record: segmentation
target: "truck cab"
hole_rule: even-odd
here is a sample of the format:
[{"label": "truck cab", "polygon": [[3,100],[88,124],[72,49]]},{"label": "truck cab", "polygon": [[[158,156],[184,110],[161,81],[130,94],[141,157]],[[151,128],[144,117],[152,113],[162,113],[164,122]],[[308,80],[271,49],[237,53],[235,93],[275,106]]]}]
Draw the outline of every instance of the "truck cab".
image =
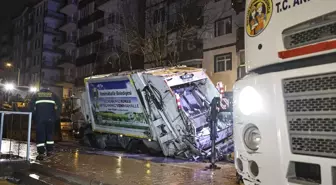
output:
[{"label": "truck cab", "polygon": [[248,185],[256,184],[267,185],[284,185],[313,184],[332,185],[336,183],[336,76],[336,0],[246,0],[245,20],[245,56],[247,75],[236,83],[234,87],[234,130],[235,152],[235,166],[244,183]]}]

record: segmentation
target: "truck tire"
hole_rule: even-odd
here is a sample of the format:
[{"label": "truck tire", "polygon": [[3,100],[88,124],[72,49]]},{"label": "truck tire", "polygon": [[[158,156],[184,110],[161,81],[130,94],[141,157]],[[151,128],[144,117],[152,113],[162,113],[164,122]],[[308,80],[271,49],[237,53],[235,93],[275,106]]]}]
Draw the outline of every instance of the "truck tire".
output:
[{"label": "truck tire", "polygon": [[98,134],[100,135],[95,135],[96,137],[95,136],[96,140],[96,147],[99,149],[105,149],[106,147],[106,137],[104,135]]},{"label": "truck tire", "polygon": [[122,137],[118,136],[118,141],[120,145],[123,149],[127,150],[131,142],[131,138],[127,137]]},{"label": "truck tire", "polygon": [[85,136],[89,142],[91,147],[99,149],[105,149],[106,147],[106,137],[102,135],[98,134],[90,133],[92,134],[86,134],[86,136]]}]

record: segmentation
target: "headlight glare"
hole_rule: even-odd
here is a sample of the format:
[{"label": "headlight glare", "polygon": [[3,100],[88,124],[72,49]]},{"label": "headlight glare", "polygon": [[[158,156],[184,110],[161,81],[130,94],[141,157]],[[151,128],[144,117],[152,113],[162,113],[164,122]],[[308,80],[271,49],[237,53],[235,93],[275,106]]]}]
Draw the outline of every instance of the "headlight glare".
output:
[{"label": "headlight glare", "polygon": [[241,112],[245,115],[249,115],[255,112],[260,110],[262,105],[262,102],[260,94],[252,87],[248,86],[243,88],[239,95],[239,101],[238,105]]}]

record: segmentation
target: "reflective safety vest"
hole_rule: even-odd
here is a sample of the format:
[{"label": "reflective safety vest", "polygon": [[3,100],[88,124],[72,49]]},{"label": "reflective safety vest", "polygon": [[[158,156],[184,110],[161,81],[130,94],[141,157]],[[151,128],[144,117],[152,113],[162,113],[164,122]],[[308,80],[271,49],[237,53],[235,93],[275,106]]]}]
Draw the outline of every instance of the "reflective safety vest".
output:
[{"label": "reflective safety vest", "polygon": [[34,117],[34,120],[39,121],[49,121],[47,120],[55,121],[58,117],[60,113],[61,106],[61,102],[60,102],[58,97],[52,92],[48,90],[42,90],[38,92],[32,97],[30,104],[30,108],[33,113]]}]

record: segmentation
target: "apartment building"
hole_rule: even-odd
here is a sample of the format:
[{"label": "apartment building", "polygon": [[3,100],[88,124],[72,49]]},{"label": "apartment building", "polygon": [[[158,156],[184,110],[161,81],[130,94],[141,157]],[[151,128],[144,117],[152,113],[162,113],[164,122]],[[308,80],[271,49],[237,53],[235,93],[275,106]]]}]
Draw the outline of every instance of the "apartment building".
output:
[{"label": "apartment building", "polygon": [[238,74],[242,74],[241,68],[239,68],[240,64],[244,62],[244,54],[241,50],[243,46],[244,29],[244,12],[236,13],[233,9],[231,0],[212,0],[207,3],[207,9],[210,11],[205,11],[204,16],[210,18],[213,22],[207,26],[206,32],[203,38],[203,51],[204,59],[203,57],[202,67],[206,69],[207,73],[214,83],[222,81],[227,91],[231,91],[236,80],[237,80]]},{"label": "apartment building", "polygon": [[62,86],[58,85],[60,81],[61,69],[57,67],[57,62],[64,52],[57,47],[63,40],[62,33],[58,30],[59,26],[63,23],[64,15],[58,12],[63,2],[60,0],[43,0],[38,3],[25,9],[20,15],[13,19],[13,63],[18,70],[20,78],[19,81],[19,85],[41,87],[39,86],[48,85],[57,95],[63,97]]},{"label": "apartment building", "polygon": [[[75,82],[76,92],[83,90],[84,86],[84,78],[91,75],[143,68],[143,57],[141,54],[134,52],[134,46],[130,45],[125,28],[131,27],[141,32],[144,20],[144,1],[140,0],[136,1],[128,0],[80,0],[77,7],[78,12],[77,37],[77,49],[75,62],[76,74],[76,80]],[[71,10],[66,15],[70,15]]]},{"label": "apartment building", "polygon": [[203,7],[205,1],[201,0],[174,1],[168,0],[146,0],[146,37],[149,41],[148,45],[151,45],[151,48],[145,52],[145,68],[156,67],[162,65],[172,65],[183,64],[196,67],[201,67],[203,55],[202,48],[203,50],[203,43],[201,37],[201,29],[204,22],[202,11]]},{"label": "apartment building", "polygon": [[10,31],[7,33],[2,33],[0,39],[0,83],[11,82],[16,82],[17,80],[17,72],[15,69],[13,64],[12,63],[12,38],[11,36],[12,32]]},{"label": "apartment building", "polygon": [[[231,0],[193,0],[181,1],[159,0],[147,0],[146,9],[146,14],[150,16],[146,20],[146,37],[152,37],[162,39],[162,43],[157,45],[161,45],[159,53],[162,60],[166,61],[170,61],[170,57],[173,49],[174,56],[179,56],[175,59],[177,64],[182,64],[195,67],[201,67],[205,69],[207,73],[214,83],[222,81],[225,86],[227,91],[231,91],[235,81],[245,74],[244,63],[244,11],[236,13],[233,9]],[[151,67],[152,60],[145,60],[146,67]],[[159,30],[159,34],[153,36],[152,30]],[[184,27],[188,27],[187,31]],[[167,66],[169,63],[165,63]]]},{"label": "apartment building", "polygon": [[64,19],[63,24],[60,25],[59,30],[63,32],[63,38],[61,42],[58,47],[64,51],[64,55],[60,57],[57,63],[58,67],[62,68],[60,79],[60,83],[59,84],[63,86],[63,98],[65,99],[70,98],[73,94],[75,81],[76,77],[76,67],[75,63],[77,55],[77,32],[78,10],[78,0],[65,0],[61,7],[59,11],[65,15]]}]

